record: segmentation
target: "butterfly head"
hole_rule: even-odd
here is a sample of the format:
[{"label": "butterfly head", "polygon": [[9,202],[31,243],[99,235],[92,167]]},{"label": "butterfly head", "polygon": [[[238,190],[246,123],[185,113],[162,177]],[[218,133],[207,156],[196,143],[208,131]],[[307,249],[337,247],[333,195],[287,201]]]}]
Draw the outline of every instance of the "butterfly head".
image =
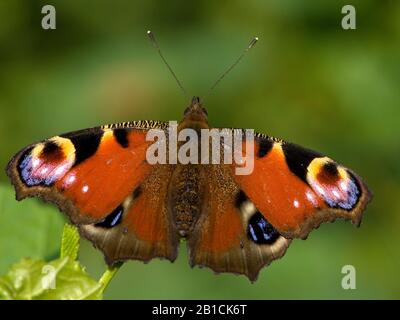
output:
[{"label": "butterfly head", "polygon": [[194,96],[191,101],[191,102],[190,106],[185,109],[184,114],[184,118],[185,120],[198,121],[203,121],[207,122],[208,115],[207,111],[202,105],[202,103],[199,97],[195,96]]}]

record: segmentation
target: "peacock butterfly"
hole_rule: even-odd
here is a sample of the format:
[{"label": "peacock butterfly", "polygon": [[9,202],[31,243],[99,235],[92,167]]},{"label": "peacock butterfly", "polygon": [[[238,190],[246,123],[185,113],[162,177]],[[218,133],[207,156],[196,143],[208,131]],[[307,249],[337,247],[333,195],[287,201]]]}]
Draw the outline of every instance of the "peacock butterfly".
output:
[{"label": "peacock butterfly", "polygon": [[[194,161],[179,161],[171,162],[149,161],[149,151],[157,142],[158,157],[163,147],[170,161],[173,141],[179,148],[187,144],[178,135],[190,128],[198,138],[201,132],[210,129],[207,112],[198,97],[194,97],[177,128],[177,134],[172,135],[169,123],[156,121],[137,121],[108,125],[59,135],[26,147],[17,153],[8,164],[7,173],[15,187],[17,200],[35,196],[56,204],[78,228],[81,234],[102,251],[109,265],[129,259],[148,261],[156,257],[175,261],[180,239],[185,238],[188,244],[190,265],[206,266],[217,272],[242,274],[255,281],[261,268],[283,256],[293,238],[305,239],[311,231],[322,223],[342,218],[359,225],[365,208],[372,196],[365,183],[352,171],[320,153],[259,133],[250,134],[242,129],[221,129],[242,143],[243,147],[239,151],[247,161],[246,155],[251,154],[252,170],[247,174],[237,174],[237,169],[244,166],[243,162],[228,161],[216,163],[201,151]],[[197,150],[205,146],[214,151],[217,145],[221,156],[231,146],[223,139],[210,139],[189,144]],[[148,139],[149,132],[163,133],[164,138]]]}]

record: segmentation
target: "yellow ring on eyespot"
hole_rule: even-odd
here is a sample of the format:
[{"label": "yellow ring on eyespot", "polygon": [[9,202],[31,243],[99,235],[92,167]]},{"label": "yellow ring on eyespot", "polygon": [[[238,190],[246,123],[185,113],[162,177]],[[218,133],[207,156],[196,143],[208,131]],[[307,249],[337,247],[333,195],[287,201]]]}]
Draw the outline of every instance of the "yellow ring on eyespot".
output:
[{"label": "yellow ring on eyespot", "polygon": [[40,143],[38,144],[33,148],[31,152],[31,156],[34,158],[38,158],[42,152],[44,147],[44,143]]},{"label": "yellow ring on eyespot", "polygon": [[76,152],[74,144],[72,143],[70,139],[61,137],[60,136],[56,136],[48,140],[55,143],[60,147],[68,162],[73,163],[75,160],[75,152]]},{"label": "yellow ring on eyespot", "polygon": [[321,171],[326,164],[332,162],[336,164],[336,167],[338,171],[339,178],[342,180],[347,180],[348,178],[348,174],[346,170],[341,166],[337,164],[331,159],[328,157],[321,157],[313,159],[307,168],[308,173],[307,174],[307,181],[309,177],[315,179],[317,176]]},{"label": "yellow ring on eyespot", "polygon": [[337,167],[340,179],[343,180],[347,180],[349,177],[347,172],[343,167],[338,165]]},{"label": "yellow ring on eyespot", "polygon": [[312,160],[310,164],[308,165],[307,170],[308,171],[307,176],[310,175],[311,175],[312,178],[315,178],[321,171],[324,165],[332,161],[329,157],[319,157],[321,158],[316,158]]}]

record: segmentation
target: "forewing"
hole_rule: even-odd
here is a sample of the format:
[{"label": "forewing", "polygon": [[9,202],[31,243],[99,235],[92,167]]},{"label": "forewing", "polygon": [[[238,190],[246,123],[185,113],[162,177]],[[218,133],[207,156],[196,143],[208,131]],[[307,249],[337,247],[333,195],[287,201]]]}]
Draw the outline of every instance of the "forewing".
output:
[{"label": "forewing", "polygon": [[169,176],[174,167],[166,165],[150,165],[146,160],[146,150],[152,142],[146,140],[147,130],[154,129],[165,131],[167,127],[166,123],[150,121],[135,122],[104,126],[60,135],[26,147],[15,155],[8,165],[7,172],[15,186],[17,199],[36,196],[55,204],[68,215],[72,222],[78,226],[83,234],[105,253],[108,262],[133,258],[146,261],[156,256],[173,260],[176,256],[177,241],[172,235],[166,209],[167,192]]},{"label": "forewing", "polygon": [[[256,133],[254,143],[254,170],[248,175],[240,175],[234,174],[234,179],[269,222],[282,234],[290,238],[298,237],[305,238],[312,229],[327,221],[333,221],[339,218],[350,220],[355,224],[359,225],[365,208],[371,197],[371,193],[365,183],[351,170],[329,158],[319,153],[294,144],[271,138]],[[239,166],[233,165],[235,169]]]}]

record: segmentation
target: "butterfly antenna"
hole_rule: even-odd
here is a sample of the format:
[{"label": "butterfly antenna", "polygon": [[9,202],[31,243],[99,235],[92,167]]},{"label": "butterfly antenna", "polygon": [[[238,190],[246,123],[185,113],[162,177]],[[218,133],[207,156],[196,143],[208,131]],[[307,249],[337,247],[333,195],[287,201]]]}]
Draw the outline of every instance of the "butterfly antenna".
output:
[{"label": "butterfly antenna", "polygon": [[185,96],[186,97],[187,97],[187,93],[182,84],[171,67],[168,63],[163,55],[156,39],[152,31],[148,30],[147,33],[148,36],[154,47],[157,51],[164,63],[167,67]]},{"label": "butterfly antenna", "polygon": [[211,92],[227,74],[238,64],[250,49],[254,47],[258,40],[258,37],[254,37],[246,48],[233,64],[221,75],[210,89]]}]

